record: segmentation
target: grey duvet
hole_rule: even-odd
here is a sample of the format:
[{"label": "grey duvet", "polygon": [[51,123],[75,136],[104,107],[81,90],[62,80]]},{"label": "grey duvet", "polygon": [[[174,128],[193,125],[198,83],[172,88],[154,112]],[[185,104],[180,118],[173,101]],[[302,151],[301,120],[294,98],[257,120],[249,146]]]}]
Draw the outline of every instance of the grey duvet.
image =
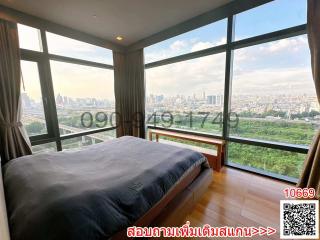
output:
[{"label": "grey duvet", "polygon": [[146,213],[153,206],[162,199],[165,194],[192,168],[201,164],[207,165],[203,155],[194,151],[177,147],[148,141],[132,137],[123,137],[117,139],[91,146],[81,150],[69,151],[28,156],[15,159],[6,164],[3,169],[3,175],[11,234],[12,240],[94,240],[109,239],[114,234],[132,224]]}]

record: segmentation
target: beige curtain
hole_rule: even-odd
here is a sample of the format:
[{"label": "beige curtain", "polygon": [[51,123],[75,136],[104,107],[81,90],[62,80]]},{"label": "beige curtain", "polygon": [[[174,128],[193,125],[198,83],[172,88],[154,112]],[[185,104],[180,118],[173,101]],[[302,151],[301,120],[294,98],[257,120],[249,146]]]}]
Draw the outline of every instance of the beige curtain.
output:
[{"label": "beige curtain", "polygon": [[143,49],[126,53],[114,52],[114,63],[115,85],[114,83],[115,91],[116,107],[117,125],[117,137],[128,135],[143,138],[145,137],[145,87],[144,62]]},{"label": "beige curtain", "polygon": [[[312,71],[318,99],[320,103],[320,42],[320,0],[308,0],[308,18],[307,27],[309,44],[311,55],[311,59]],[[319,129],[311,146],[306,159],[304,165],[303,171],[297,186],[300,187],[304,187],[315,188],[317,192],[318,200],[320,197],[320,131]]]},{"label": "beige curtain", "polygon": [[25,131],[21,122],[20,91],[21,80],[20,57],[19,43],[18,39],[17,24],[9,22],[0,19],[0,148],[1,164],[4,164],[10,160],[21,156],[30,154],[32,153],[29,141],[25,134]]}]

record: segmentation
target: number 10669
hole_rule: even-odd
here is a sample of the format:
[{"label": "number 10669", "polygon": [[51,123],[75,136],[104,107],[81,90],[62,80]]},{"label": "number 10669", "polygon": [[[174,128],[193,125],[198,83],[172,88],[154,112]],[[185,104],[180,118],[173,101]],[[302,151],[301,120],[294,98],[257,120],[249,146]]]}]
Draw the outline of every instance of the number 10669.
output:
[{"label": "number 10669", "polygon": [[316,194],[316,192],[314,188],[287,188],[283,190],[286,199],[287,198],[304,198],[304,199],[308,198],[312,199],[315,198]]}]

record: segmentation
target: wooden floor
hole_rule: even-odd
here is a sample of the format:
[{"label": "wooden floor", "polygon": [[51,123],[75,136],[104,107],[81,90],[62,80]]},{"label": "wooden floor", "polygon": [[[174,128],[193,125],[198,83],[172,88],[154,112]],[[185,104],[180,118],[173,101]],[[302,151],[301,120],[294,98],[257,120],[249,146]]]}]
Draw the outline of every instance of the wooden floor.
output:
[{"label": "wooden floor", "polygon": [[287,187],[293,187],[293,185],[286,184],[282,182],[259,176],[230,168],[224,167],[220,173],[214,172],[213,180],[207,192],[194,208],[192,213],[185,219],[191,222],[191,226],[202,226],[206,223],[216,227],[223,226],[227,226],[234,227],[238,226],[273,227],[277,229],[277,235],[273,235],[268,237],[258,237],[249,239],[280,239],[279,234],[279,230],[280,200],[284,199],[283,190]]}]

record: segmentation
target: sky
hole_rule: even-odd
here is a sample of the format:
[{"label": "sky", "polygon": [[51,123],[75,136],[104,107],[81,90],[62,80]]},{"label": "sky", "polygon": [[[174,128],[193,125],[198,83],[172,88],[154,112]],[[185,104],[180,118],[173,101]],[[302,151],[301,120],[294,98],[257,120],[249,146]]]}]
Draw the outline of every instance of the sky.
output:
[{"label": "sky", "polygon": [[[50,61],[53,82],[55,95],[59,94],[63,96],[67,96],[73,98],[92,98],[114,100],[114,92],[113,71],[107,69],[97,68],[54,61]],[[47,32],[47,38],[49,53],[102,63],[113,65],[112,51],[107,49],[96,46]],[[40,81],[36,63],[23,60],[21,66],[25,88],[22,89],[32,98],[37,101],[41,100]],[[22,25],[18,25],[20,45],[20,47],[36,51],[40,51],[42,48],[39,39],[39,30]]]},{"label": "sky", "polygon": [[[241,49],[234,51],[233,79],[232,88],[233,94],[281,94],[285,93],[296,94],[315,94],[310,67],[310,57],[306,35]],[[225,59],[225,53],[209,56],[146,70],[146,80],[147,94],[164,94],[170,96],[181,94],[188,95],[199,94],[204,91],[208,94],[223,94]],[[236,16],[235,35],[236,40],[254,36],[306,23],[306,0],[276,0],[272,2],[240,14]],[[114,99],[113,86],[113,71],[101,69],[51,61],[52,75],[55,93],[72,97],[94,97],[104,99]],[[223,44],[226,42],[227,22],[225,19],[145,48],[145,59],[146,63],[155,61]],[[112,64],[112,51],[50,33],[47,33],[48,44],[50,53],[105,63]],[[36,50],[40,49],[38,33],[36,29],[24,29],[20,27],[19,30],[21,47]],[[40,94],[34,67],[23,67],[23,72],[27,93],[34,98],[40,98]]]},{"label": "sky", "polygon": [[[295,37],[244,48],[234,51],[232,95],[249,95],[306,94],[316,96],[311,74],[310,55],[306,35]],[[188,96],[205,94],[223,94],[223,87],[225,75],[225,54],[215,55],[153,68],[146,70],[147,88],[147,94],[163,94],[167,96],[174,96],[178,94],[183,94]],[[306,23],[306,0],[277,0],[262,6],[237,15],[235,27],[235,39],[238,40],[263,34]],[[146,63],[152,62],[186,53],[195,51],[222,44],[226,42],[226,33],[227,23],[225,19],[196,30],[183,34],[146,48],[145,53],[145,59]]]},{"label": "sky", "polygon": [[59,94],[63,96],[67,96],[73,98],[90,98],[114,100],[114,83],[113,70],[83,66],[55,61],[50,61],[53,82],[55,95]]}]

